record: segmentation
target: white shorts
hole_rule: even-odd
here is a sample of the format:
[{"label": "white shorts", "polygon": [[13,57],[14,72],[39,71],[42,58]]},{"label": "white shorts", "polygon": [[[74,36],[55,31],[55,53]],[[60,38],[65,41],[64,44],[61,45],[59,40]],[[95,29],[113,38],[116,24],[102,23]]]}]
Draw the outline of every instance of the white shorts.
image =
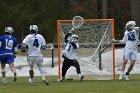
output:
[{"label": "white shorts", "polygon": [[43,56],[28,56],[27,59],[28,64],[31,66],[38,65],[42,65],[43,63]]},{"label": "white shorts", "polygon": [[124,51],[124,58],[128,60],[128,59],[135,60],[137,59],[137,49],[132,50],[125,48]]}]

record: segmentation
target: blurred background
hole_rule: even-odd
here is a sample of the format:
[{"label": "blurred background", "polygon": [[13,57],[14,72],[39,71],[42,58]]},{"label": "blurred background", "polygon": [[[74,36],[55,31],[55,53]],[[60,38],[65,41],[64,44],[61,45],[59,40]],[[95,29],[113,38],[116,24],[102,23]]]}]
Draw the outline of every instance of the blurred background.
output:
[{"label": "blurred background", "polygon": [[[104,18],[115,19],[115,35],[121,31],[123,31],[124,28],[127,21],[131,20],[135,20],[137,24],[137,26],[140,26],[140,0],[0,0],[0,35],[4,34],[4,28],[7,26],[12,26],[15,32],[14,35],[17,39],[20,45],[25,36],[30,33],[29,32],[29,26],[32,24],[37,24],[39,28],[39,33],[43,35],[45,38],[47,43],[57,43],[57,33],[56,28],[57,28],[56,24],[56,20],[69,19],[71,19],[76,15],[82,16],[85,19],[91,19]],[[118,39],[119,39],[123,38],[122,37],[121,35]]]}]

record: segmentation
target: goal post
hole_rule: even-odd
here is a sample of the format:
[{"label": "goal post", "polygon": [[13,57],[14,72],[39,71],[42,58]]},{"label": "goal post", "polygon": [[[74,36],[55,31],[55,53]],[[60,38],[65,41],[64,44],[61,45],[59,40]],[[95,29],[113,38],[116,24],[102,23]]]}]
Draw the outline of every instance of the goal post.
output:
[{"label": "goal post", "polygon": [[[112,43],[112,39],[114,39],[114,19],[84,19],[84,21],[83,25],[79,28],[74,30],[73,33],[73,34],[77,34],[79,37],[79,43],[80,47],[77,51],[77,59],[80,65],[82,74],[84,74],[86,78],[86,76],[91,78],[91,80],[93,75],[93,79],[110,79],[115,80],[115,56],[114,43]],[[57,34],[58,52],[58,79],[60,79],[62,66],[63,59],[62,56],[62,50],[64,46],[64,38],[65,34],[67,34],[72,27],[72,20],[57,20]],[[74,68],[73,68],[68,71],[67,76],[76,75],[76,72]],[[102,67],[102,70],[98,68]],[[101,64],[100,62],[101,60]],[[89,69],[91,70],[88,70]],[[73,74],[70,74],[71,73]]]}]

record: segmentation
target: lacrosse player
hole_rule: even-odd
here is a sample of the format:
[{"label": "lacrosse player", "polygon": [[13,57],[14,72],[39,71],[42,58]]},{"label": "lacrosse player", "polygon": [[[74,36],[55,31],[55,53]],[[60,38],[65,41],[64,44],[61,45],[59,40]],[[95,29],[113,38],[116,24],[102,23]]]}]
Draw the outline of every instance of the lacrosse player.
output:
[{"label": "lacrosse player", "polygon": [[[121,68],[121,70],[119,78],[120,80],[123,79],[124,76],[125,80],[129,80],[128,76],[132,69],[134,65],[137,58],[137,49],[139,42],[139,38],[138,40],[139,36],[139,27],[135,27],[136,24],[135,21],[129,21],[126,23],[125,30],[126,28],[123,39],[121,40],[113,40],[116,42],[125,43],[125,45],[123,57],[123,62]],[[128,61],[129,59],[131,63],[130,64],[130,65],[127,70],[125,74],[124,72],[126,67],[126,65]]]},{"label": "lacrosse player", "polygon": [[1,67],[2,81],[4,84],[7,83],[6,79],[6,75],[5,68],[6,64],[10,64],[9,65],[10,70],[14,73],[14,83],[17,79],[16,67],[15,69],[14,65],[14,61],[15,55],[18,50],[18,44],[16,38],[13,37],[12,34],[14,31],[12,27],[6,27],[5,30],[5,35],[1,36],[0,37],[0,57]]},{"label": "lacrosse player", "polygon": [[80,66],[77,60],[76,59],[76,55],[75,51],[78,47],[79,49],[78,39],[78,35],[74,34],[72,36],[72,34],[70,31],[67,35],[66,33],[65,40],[65,47],[63,51],[62,52],[62,56],[64,59],[62,69],[62,76],[60,80],[61,81],[65,80],[65,76],[68,69],[72,66],[74,66],[76,68],[78,76],[79,76],[81,82],[83,80],[84,76],[82,75],[81,74]]},{"label": "lacrosse player", "polygon": [[[34,80],[34,71],[33,69],[34,65],[38,65],[37,66],[40,72],[42,79],[46,85],[49,85],[48,81],[46,80],[42,66],[43,62],[43,56],[41,52],[41,49],[44,49],[42,50],[46,49],[46,44],[45,40],[43,36],[39,34],[37,34],[38,30],[38,26],[36,25],[30,25],[30,29],[29,29],[31,34],[27,35],[24,40],[23,39],[21,51],[24,52],[26,52],[28,50],[28,54],[27,61],[30,67],[29,74],[30,74],[30,78],[29,81],[32,85],[35,81]],[[27,48],[28,46],[28,49]]]}]

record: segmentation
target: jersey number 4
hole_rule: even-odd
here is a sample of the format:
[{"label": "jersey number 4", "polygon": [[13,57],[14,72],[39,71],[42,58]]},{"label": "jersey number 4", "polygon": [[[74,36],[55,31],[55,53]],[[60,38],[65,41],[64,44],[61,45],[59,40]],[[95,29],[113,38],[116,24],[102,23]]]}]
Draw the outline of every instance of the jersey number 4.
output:
[{"label": "jersey number 4", "polygon": [[33,46],[38,47],[39,45],[38,39],[35,39],[33,45]]}]

